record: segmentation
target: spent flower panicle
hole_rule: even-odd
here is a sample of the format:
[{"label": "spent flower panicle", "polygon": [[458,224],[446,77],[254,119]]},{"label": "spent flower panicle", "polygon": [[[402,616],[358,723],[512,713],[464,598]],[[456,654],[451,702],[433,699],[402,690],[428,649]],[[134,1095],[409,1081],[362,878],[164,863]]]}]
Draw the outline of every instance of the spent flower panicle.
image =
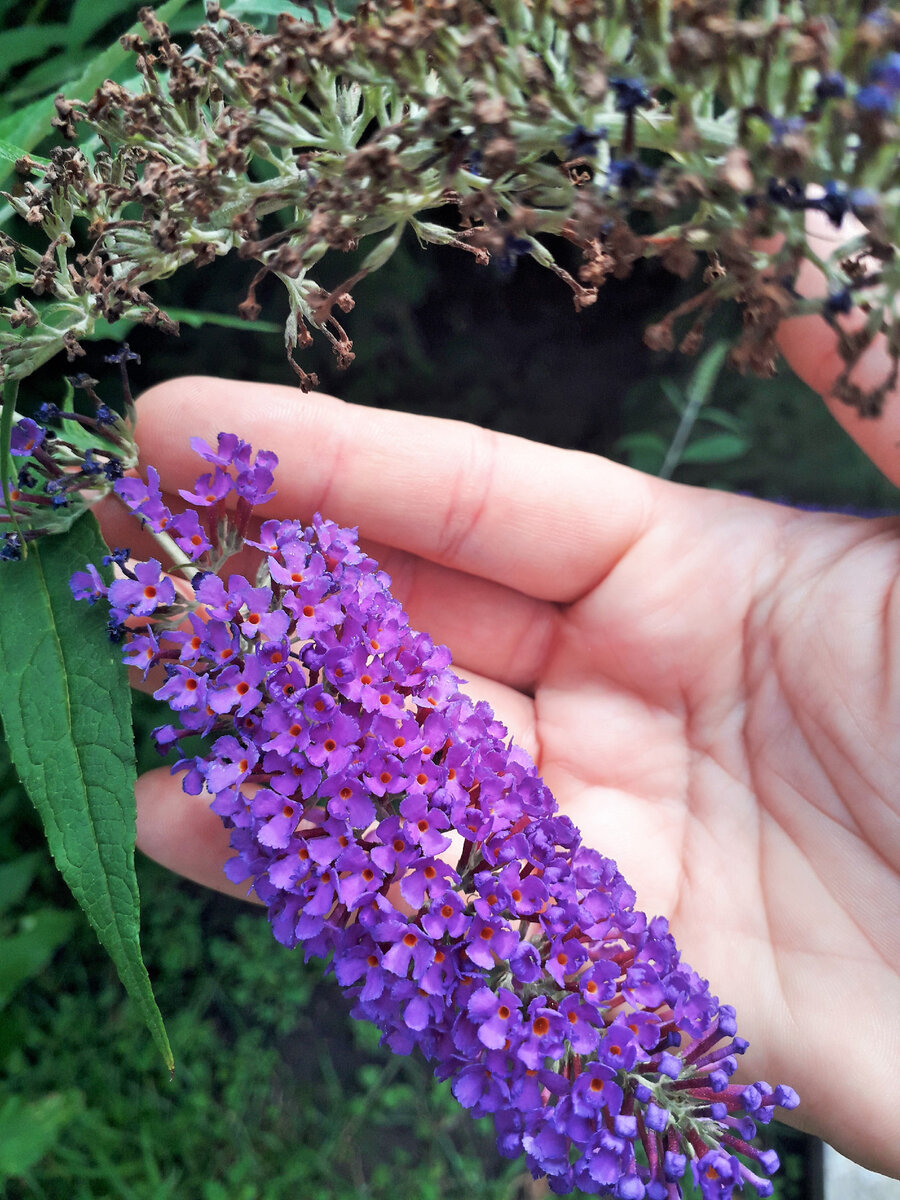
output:
[{"label": "spent flower panicle", "polygon": [[[124,633],[123,658],[144,672],[160,666],[167,676],[154,695],[168,702],[174,721],[154,732],[161,752],[199,732],[207,747],[174,763],[189,794],[205,791],[232,836],[226,875],[257,893],[280,943],[326,958],[358,1017],[374,1022],[397,1053],[420,1049],[473,1115],[492,1115],[503,1155],[523,1155],[534,1176],[547,1175],[551,1191],[673,1200],[690,1177],[708,1200],[745,1188],[770,1196],[778,1157],[753,1145],[757,1124],[799,1101],[790,1087],[729,1082],[748,1043],[737,1035],[735,1014],[682,959],[664,917],[645,917],[613,860],[584,845],[578,830],[560,811],[528,755],[514,744],[487,704],[467,698],[451,668],[449,651],[411,627],[382,570],[358,545],[356,533],[315,515],[311,521],[269,519],[243,541],[262,558],[255,580],[214,575],[209,514],[215,508],[219,541],[235,542],[241,506],[270,499],[275,458],[223,433],[215,449],[195,439],[193,448],[220,474],[180,493],[210,539],[195,546],[191,599],[179,602],[157,559],[127,568],[122,552],[109,556],[124,575],[107,587],[91,565],[71,581],[76,597],[108,600],[117,637],[127,619],[147,618]],[[121,481],[115,488],[134,512],[160,522],[158,476],[146,483]]]},{"label": "spent flower panicle", "polygon": [[[328,340],[341,367],[353,361],[352,342],[342,323],[357,282],[388,261],[406,229],[421,242],[458,247],[510,274],[525,253],[568,284],[578,308],[590,305],[607,277],[625,278],[640,259],[653,258],[696,286],[690,299],[646,331],[650,345],[696,350],[706,321],[722,301],[742,305],[745,326],[732,355],[737,367],[771,374],[778,356],[773,333],[787,315],[819,311],[834,327],[846,366],[835,392],[865,413],[876,413],[897,376],[900,331],[891,300],[900,285],[900,179],[897,161],[900,18],[895,10],[841,0],[791,0],[767,8],[731,0],[662,4],[655,0],[364,0],[348,21],[281,12],[264,33],[207,2],[208,20],[183,50],[151,9],[140,10],[144,33],[122,39],[137,60],[142,91],[107,80],[87,102],[57,98],[57,125],[68,143],[51,152],[49,164],[25,156],[18,164],[24,183],[7,198],[21,218],[45,231],[46,250],[0,235],[0,287],[10,294],[0,313],[0,369],[5,380],[22,377],[62,348],[73,358],[100,317],[175,327],[151,298],[152,284],[190,262],[200,266],[232,251],[256,264],[240,314],[258,316],[257,289],[266,276],[277,276],[289,293],[286,348],[303,388],[316,382],[293,357],[318,333]],[[804,257],[825,268],[828,296],[844,295],[869,313],[865,329],[848,335],[832,300],[804,300],[791,285]],[[887,376],[863,392],[850,378],[853,364],[878,332],[887,334]],[[346,281],[327,291],[312,277],[324,255],[356,249],[364,241],[372,247]],[[820,207],[843,235],[824,264],[807,247],[803,218]],[[572,243],[576,265],[567,270],[559,239]],[[105,152],[88,155],[81,144],[98,137]],[[87,239],[75,219],[89,218]]]}]

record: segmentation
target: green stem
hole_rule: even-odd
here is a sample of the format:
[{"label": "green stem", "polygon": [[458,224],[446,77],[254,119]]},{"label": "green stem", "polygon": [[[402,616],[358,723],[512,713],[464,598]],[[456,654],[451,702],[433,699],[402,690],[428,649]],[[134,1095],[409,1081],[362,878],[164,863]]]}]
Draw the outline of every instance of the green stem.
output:
[{"label": "green stem", "polygon": [[[0,413],[0,480],[5,508],[10,516],[14,530],[18,534],[20,530],[10,496],[9,479],[11,460],[9,448],[14,415],[20,380],[13,378],[6,381],[3,387],[3,401]],[[23,557],[27,555],[27,544],[22,540]]]},{"label": "green stem", "polygon": [[[194,578],[199,572],[200,568],[196,567],[189,563],[179,563],[178,559],[183,559],[183,553],[171,537],[162,531],[154,531],[148,527],[145,527],[160,547],[171,561],[173,568],[179,571],[189,580]],[[117,494],[113,492],[120,504],[132,515],[132,511]]]}]

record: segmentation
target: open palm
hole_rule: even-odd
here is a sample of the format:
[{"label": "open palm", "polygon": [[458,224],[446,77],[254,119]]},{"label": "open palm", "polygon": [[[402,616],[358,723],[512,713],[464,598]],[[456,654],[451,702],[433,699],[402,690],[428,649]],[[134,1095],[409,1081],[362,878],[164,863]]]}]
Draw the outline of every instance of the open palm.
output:
[{"label": "open palm", "polygon": [[[449,645],[471,695],[488,699],[519,742],[533,754],[547,783],[589,843],[617,860],[648,914],[666,913],[685,957],[738,1012],[740,1031],[751,1040],[742,1075],[790,1083],[803,1097],[798,1119],[852,1156],[886,1172],[900,1173],[896,1136],[900,936],[900,751],[896,735],[900,695],[900,520],[867,521],[795,510],[654,480],[592,456],[557,450],[452,422],[351,408],[327,397],[301,397],[293,390],[193,379],[158,387],[141,401],[138,441],[172,493],[196,474],[184,430],[210,439],[224,428],[279,453],[278,495],[267,515],[309,517],[313,511],[360,528],[364,542],[389,573],[414,625]],[[228,837],[216,818],[162,769],[139,783],[139,844],[151,855],[195,879],[233,891],[221,873]],[[117,538],[117,516],[110,514],[106,534]]]}]

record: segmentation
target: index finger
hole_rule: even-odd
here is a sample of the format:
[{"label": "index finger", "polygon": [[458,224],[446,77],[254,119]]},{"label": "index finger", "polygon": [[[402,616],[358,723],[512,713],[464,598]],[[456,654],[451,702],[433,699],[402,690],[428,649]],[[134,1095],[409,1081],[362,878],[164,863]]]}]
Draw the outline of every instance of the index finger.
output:
[{"label": "index finger", "polygon": [[280,515],[308,517],[315,510],[340,523],[359,526],[361,535],[439,564],[502,584],[543,600],[571,602],[605,576],[642,534],[651,516],[654,481],[630,469],[587,454],[545,446],[449,420],[357,407],[317,394],[303,395],[293,388],[191,377],[156,386],[139,399],[138,437],[143,459],[157,466],[169,491],[188,484],[199,471],[187,437],[196,434],[214,442],[218,432],[227,430],[279,455],[278,495],[271,508]]},{"label": "index finger", "polygon": [[[888,478],[900,487],[900,395],[895,389],[886,396],[881,415],[876,418],[861,416],[857,410],[833,395],[833,388],[845,365],[838,348],[838,336],[821,316],[809,315],[792,318],[782,323],[776,336],[779,347],[793,371],[823,397],[833,416]],[[850,374],[850,379],[868,393],[889,378],[893,367],[885,335],[880,332],[862,355]],[[845,217],[839,231],[822,214],[810,213],[807,219],[809,242],[820,258],[827,260],[855,229],[848,228],[854,221],[860,233],[865,227],[853,217]],[[799,270],[796,287],[803,296],[825,296],[827,289],[823,274],[805,259]],[[848,330],[861,326],[866,319],[858,308],[850,316],[838,318]]]}]

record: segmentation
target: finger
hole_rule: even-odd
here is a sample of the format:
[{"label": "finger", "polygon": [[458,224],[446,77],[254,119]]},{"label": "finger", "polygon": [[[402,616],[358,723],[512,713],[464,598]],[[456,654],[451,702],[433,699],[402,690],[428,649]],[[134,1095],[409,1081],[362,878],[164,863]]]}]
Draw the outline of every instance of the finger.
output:
[{"label": "finger", "polygon": [[339,523],[358,525],[362,534],[435,563],[488,579],[540,599],[569,602],[603,578],[640,535],[650,517],[653,495],[662,485],[638,473],[590,455],[543,446],[452,421],[350,406],[321,395],[304,396],[293,389],[190,377],[154,388],[139,401],[138,437],[145,460],[158,466],[169,488],[182,486],[197,473],[186,432],[213,439],[226,429],[280,455],[279,494],[272,506],[278,515],[307,517],[317,510]]},{"label": "finger", "polygon": [[531,693],[558,635],[561,612],[556,605],[527,596],[516,590],[442,566],[393,548],[365,542],[364,547],[391,577],[391,593],[402,603],[413,629],[426,630],[436,643],[450,647],[455,670],[461,670],[460,664],[493,683]]},{"label": "finger", "polygon": [[[900,486],[900,396],[895,390],[887,396],[882,413],[878,418],[863,417],[853,408],[834,396],[833,388],[845,365],[838,349],[838,336],[821,316],[807,315],[783,322],[777,334],[778,344],[791,368],[810,386],[821,394],[835,418],[890,480]],[[850,373],[850,380],[866,391],[874,391],[891,374],[892,366],[885,336],[879,333]],[[855,229],[849,227],[850,218],[846,218],[840,229],[835,229],[822,214],[811,213],[807,225],[811,246],[822,260],[830,258],[838,246],[865,227],[854,221]],[[798,275],[797,290],[806,297],[826,296],[827,286],[823,274],[808,261],[803,261]],[[864,315],[858,310],[844,318],[839,318],[848,330],[864,324]]]},{"label": "finger", "polygon": [[[485,677],[530,692],[555,636],[559,618],[558,607],[475,576],[465,574],[366,539],[362,546],[391,577],[391,591],[407,612],[412,628],[426,630],[436,642],[449,646],[455,661],[463,661]],[[154,540],[116,500],[108,500],[98,507],[102,530],[109,545],[127,545],[134,558],[166,558]],[[231,559],[223,573],[241,573],[255,579],[259,555],[254,550]],[[131,682],[142,690],[153,690],[161,684],[154,678],[152,688],[135,676]],[[166,497],[177,508],[181,507],[174,497]]]},{"label": "finger", "polygon": [[140,777],[136,786],[137,810],[137,846],[144,853],[164,866],[200,884],[242,899],[248,899],[248,884],[232,884],[223,873],[223,863],[232,856],[229,844],[229,834],[219,817],[209,809],[210,798],[206,793],[192,797],[181,790],[180,781],[170,775],[168,767],[149,771]]}]

